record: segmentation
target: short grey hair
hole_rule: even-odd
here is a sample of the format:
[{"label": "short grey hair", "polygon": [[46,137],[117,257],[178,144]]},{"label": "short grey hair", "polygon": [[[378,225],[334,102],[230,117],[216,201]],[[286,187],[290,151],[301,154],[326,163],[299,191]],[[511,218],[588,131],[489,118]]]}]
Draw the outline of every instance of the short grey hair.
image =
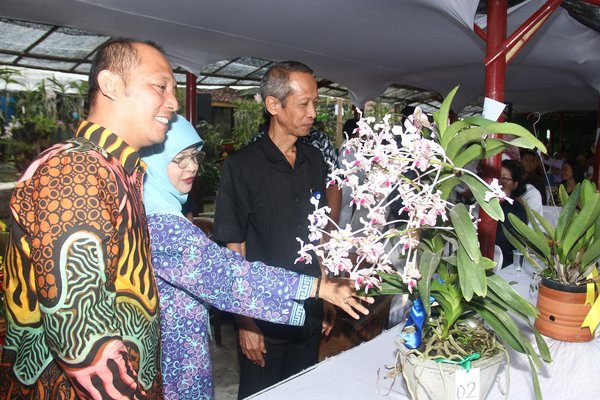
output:
[{"label": "short grey hair", "polygon": [[293,72],[307,73],[313,75],[314,73],[312,69],[303,63],[296,61],[287,61],[273,64],[262,78],[260,89],[260,93],[263,104],[268,96],[276,97],[283,105],[292,90],[289,84],[290,76]]}]

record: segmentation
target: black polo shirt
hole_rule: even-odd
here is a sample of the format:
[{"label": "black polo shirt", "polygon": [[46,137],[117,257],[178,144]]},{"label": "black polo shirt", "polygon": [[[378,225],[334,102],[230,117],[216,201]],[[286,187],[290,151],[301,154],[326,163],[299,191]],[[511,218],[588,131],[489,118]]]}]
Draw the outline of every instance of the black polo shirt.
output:
[{"label": "black polo shirt", "polygon": [[224,163],[220,188],[217,195],[215,220],[213,234],[215,240],[226,243],[246,242],[246,258],[251,261],[257,261],[313,276],[320,276],[320,270],[315,257],[312,264],[294,263],[301,245],[296,238],[308,241],[308,214],[315,210],[310,201],[310,197],[320,193],[321,205],[325,205],[325,186],[326,168],[320,151],[309,145],[296,142],[297,153],[294,168],[290,166],[283,154],[266,134],[262,139],[229,156]]},{"label": "black polo shirt", "polygon": [[[309,145],[296,142],[297,153],[294,168],[290,166],[283,154],[272,141],[267,134],[262,139],[229,156],[224,163],[220,186],[217,196],[213,239],[225,243],[235,243],[246,242],[246,258],[250,261],[258,261],[308,275],[320,276],[320,268],[315,255],[312,264],[295,263],[300,245],[296,237],[308,242],[308,216],[315,208],[310,202],[310,197],[320,193],[321,206],[325,205],[325,184],[326,168],[320,151]],[[255,319],[268,343],[284,343],[302,341],[311,336],[320,335],[322,316],[322,302],[309,299],[304,302],[306,317],[304,327],[285,326]]]}]

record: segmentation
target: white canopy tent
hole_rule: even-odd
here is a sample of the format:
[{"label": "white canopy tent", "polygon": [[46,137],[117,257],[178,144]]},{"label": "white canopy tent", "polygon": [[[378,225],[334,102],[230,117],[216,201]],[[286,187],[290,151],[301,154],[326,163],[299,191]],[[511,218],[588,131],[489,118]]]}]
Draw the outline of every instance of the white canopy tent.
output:
[{"label": "white canopy tent", "polygon": [[[162,45],[174,63],[197,75],[208,64],[238,56],[256,57],[275,61],[293,59],[304,62],[313,68],[317,75],[348,87],[354,104],[361,105],[378,96],[391,84],[396,83],[438,92],[444,95],[457,84],[462,85],[454,104],[457,111],[484,93],[484,73],[485,43],[473,31],[473,21],[482,19],[476,15],[479,0],[375,0],[366,2],[354,0],[305,0],[292,2],[276,0],[174,0],[170,1],[146,0],[1,0],[0,16],[4,17],[76,28],[101,34],[153,40]],[[559,8],[508,66],[505,97],[517,111],[597,110],[600,85],[600,33],[578,22],[563,8]],[[509,10],[508,33],[512,32],[543,4],[545,0],[528,0]]]}]

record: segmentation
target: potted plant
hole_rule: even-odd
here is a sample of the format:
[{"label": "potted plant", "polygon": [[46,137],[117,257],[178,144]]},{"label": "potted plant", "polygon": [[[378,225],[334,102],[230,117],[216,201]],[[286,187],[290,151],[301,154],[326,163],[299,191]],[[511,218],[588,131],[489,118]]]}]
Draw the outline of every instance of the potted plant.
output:
[{"label": "potted plant", "polygon": [[507,237],[516,248],[522,252],[532,267],[543,275],[537,305],[540,312],[534,325],[545,335],[559,340],[579,342],[592,340],[596,328],[600,320],[593,315],[600,315],[600,301],[597,296],[600,291],[600,278],[598,272],[598,261],[600,257],[600,194],[593,183],[585,179],[568,195],[563,185],[559,187],[559,195],[563,205],[555,228],[542,215],[526,207],[531,227],[509,214],[514,231],[510,232],[505,230]]},{"label": "potted plant", "polygon": [[[543,339],[528,321],[537,315],[537,310],[513,290],[508,283],[491,271],[495,263],[481,254],[474,217],[465,205],[447,202],[451,192],[457,184],[465,184],[471,189],[481,209],[497,220],[503,220],[503,215],[499,200],[505,196],[496,178],[489,184],[464,167],[470,162],[498,154],[509,144],[521,147],[546,149],[541,143],[523,127],[510,123],[499,123],[473,116],[448,125],[450,106],[457,87],[446,97],[432,124],[418,107],[405,121],[404,128],[391,124],[388,118],[372,127],[373,118],[360,118],[358,138],[349,140],[346,147],[355,151],[356,160],[337,169],[331,174],[331,181],[351,189],[354,204],[360,213],[359,223],[326,231],[328,207],[318,208],[318,201],[314,200],[316,209],[309,217],[310,243],[301,243],[298,261],[303,261],[316,254],[328,270],[335,275],[343,274],[355,280],[357,289],[373,295],[401,293],[413,302],[412,313],[404,327],[402,351],[409,358],[401,363],[406,367],[415,359],[435,364],[433,369],[442,370],[438,361],[461,364],[457,368],[467,367],[471,361],[480,357],[473,365],[477,367],[488,362],[480,360],[503,353],[502,342],[529,357],[536,396],[541,397],[536,371],[541,360],[550,361],[549,351]],[[421,386],[423,379],[410,378],[407,370],[403,372],[412,396],[427,397]],[[522,319],[535,335],[539,354],[517,324],[516,319]],[[513,139],[495,138],[490,134],[511,134]],[[431,379],[433,386],[441,387],[439,378]],[[482,399],[490,388],[481,388]],[[359,171],[365,173],[364,181],[358,178]],[[394,255],[399,253],[403,261],[399,263]],[[403,263],[404,267],[397,270],[394,266]],[[390,208],[398,210],[387,215]],[[493,378],[496,373],[494,369],[489,375]],[[439,393],[428,396],[440,398]]]}]

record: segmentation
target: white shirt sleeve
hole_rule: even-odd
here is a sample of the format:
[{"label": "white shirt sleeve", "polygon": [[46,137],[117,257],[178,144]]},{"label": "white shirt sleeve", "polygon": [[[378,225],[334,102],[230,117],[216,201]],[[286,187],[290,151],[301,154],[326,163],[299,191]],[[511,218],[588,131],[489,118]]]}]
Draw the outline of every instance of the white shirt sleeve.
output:
[{"label": "white shirt sleeve", "polygon": [[522,197],[523,199],[531,209],[535,211],[541,215],[543,215],[543,207],[542,198],[540,193],[534,186],[530,184],[526,184],[526,190]]}]

